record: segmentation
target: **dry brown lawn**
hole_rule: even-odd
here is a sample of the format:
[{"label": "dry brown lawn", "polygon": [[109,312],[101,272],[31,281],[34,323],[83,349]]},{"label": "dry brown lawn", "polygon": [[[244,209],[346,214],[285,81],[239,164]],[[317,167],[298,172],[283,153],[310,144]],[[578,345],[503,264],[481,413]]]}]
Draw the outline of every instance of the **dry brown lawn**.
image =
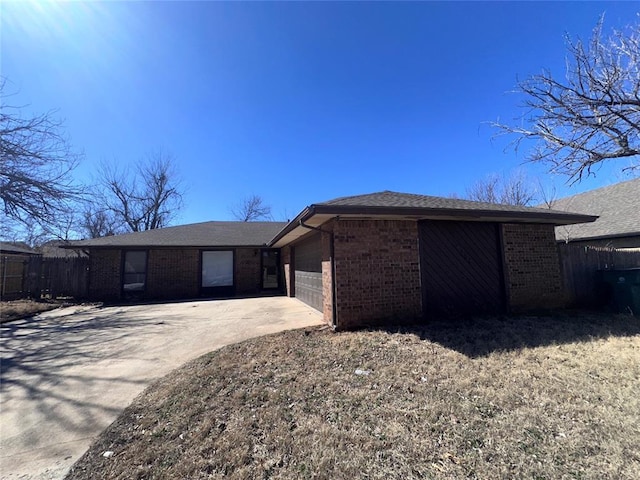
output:
[{"label": "dry brown lawn", "polygon": [[628,316],[566,314],[547,317],[486,318],[413,327],[334,333],[326,329],[299,330],[251,340],[210,353],[171,373],[142,394],[100,437],[69,473],[68,479],[202,478],[221,479],[507,479],[640,479],[640,319]]},{"label": "dry brown lawn", "polygon": [[26,299],[21,300],[5,301],[0,301],[0,323],[24,318],[57,308],[65,304],[63,302],[53,301],[37,301]]}]

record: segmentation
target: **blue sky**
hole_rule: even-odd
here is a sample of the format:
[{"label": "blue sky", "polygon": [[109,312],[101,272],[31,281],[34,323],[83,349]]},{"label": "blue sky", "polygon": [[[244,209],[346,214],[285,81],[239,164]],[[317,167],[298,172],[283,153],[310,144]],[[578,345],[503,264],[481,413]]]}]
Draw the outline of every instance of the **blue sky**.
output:
[{"label": "blue sky", "polygon": [[[620,28],[634,21],[640,8],[636,2],[522,2],[326,3],[108,2],[43,3],[27,1],[1,4],[1,70],[18,93],[11,100],[35,112],[57,109],[74,147],[85,154],[76,176],[87,182],[101,161],[132,162],[151,151],[165,150],[176,158],[186,192],[185,207],[177,223],[232,219],[228,207],[249,194],[261,195],[272,208],[276,219],[291,217],[308,204],[341,196],[385,190],[437,195],[462,194],[469,185],[490,173],[507,173],[522,166],[527,151],[506,151],[507,138],[492,138],[496,132],[486,123],[498,118],[509,123],[523,112],[518,107],[521,98],[510,92],[517,81],[548,67],[557,76],[564,75],[565,34],[586,39],[602,13],[606,13],[605,28]],[[562,196],[622,180],[615,165],[602,167],[595,177],[569,188],[564,177],[548,177],[543,166],[523,165],[528,174],[556,187]]]}]

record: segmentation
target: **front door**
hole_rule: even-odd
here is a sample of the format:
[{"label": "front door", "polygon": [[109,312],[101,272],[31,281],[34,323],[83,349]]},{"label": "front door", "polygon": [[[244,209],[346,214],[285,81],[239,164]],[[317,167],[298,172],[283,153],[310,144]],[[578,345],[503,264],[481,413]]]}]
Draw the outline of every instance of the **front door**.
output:
[{"label": "front door", "polygon": [[278,250],[262,250],[262,289],[267,290],[280,289],[280,255]]}]

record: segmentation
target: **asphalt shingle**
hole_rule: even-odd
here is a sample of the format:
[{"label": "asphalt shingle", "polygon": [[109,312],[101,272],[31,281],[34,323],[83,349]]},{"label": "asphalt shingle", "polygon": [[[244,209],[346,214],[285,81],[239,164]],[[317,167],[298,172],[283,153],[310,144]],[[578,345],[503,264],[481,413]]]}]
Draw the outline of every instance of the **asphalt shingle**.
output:
[{"label": "asphalt shingle", "polygon": [[264,246],[287,224],[283,222],[237,222],[211,221],[207,222],[169,227],[146,231],[73,242],[73,246],[88,247],[146,247],[150,246],[165,247],[223,247]]},{"label": "asphalt shingle", "polygon": [[640,235],[640,178],[638,178],[557,200],[553,204],[553,209],[600,216],[595,222],[556,228],[556,240],[576,240],[602,238],[617,236],[623,236]]},{"label": "asphalt shingle", "polygon": [[482,202],[460,199],[386,191],[374,193],[347,197],[342,197],[317,204],[329,206],[353,206],[391,208],[417,208],[449,210],[511,212],[515,213],[520,212],[538,212],[544,215],[553,212],[546,208],[539,208]]}]

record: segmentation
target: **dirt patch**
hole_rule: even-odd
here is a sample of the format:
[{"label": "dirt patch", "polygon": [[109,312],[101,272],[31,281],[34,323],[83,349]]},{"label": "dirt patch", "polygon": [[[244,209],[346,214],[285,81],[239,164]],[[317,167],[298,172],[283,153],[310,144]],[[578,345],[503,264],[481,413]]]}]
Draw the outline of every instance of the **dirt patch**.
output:
[{"label": "dirt patch", "polygon": [[396,479],[523,478],[640,479],[640,416],[640,319],[626,316],[567,316],[482,319],[424,327],[333,333],[325,329],[299,330],[251,340],[208,354],[171,373],[144,392],[102,435],[70,472],[68,479],[125,478],[335,479],[340,478]]},{"label": "dirt patch", "polygon": [[24,300],[4,301],[0,302],[0,323],[16,320],[33,316],[39,313],[70,305],[70,302],[51,300],[41,300],[37,301],[33,300],[23,299]]}]

